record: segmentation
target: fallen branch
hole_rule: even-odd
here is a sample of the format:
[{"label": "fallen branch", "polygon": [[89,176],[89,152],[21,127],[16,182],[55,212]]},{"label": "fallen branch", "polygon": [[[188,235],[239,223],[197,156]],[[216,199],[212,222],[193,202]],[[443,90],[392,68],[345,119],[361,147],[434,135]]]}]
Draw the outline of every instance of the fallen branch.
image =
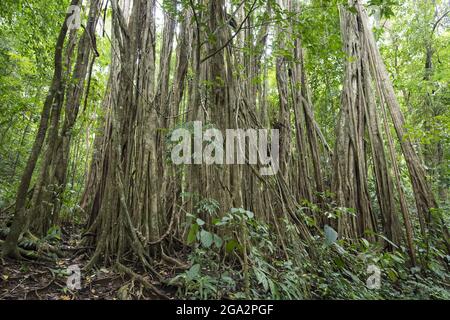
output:
[{"label": "fallen branch", "polygon": [[116,266],[116,267],[118,271],[126,274],[132,278],[133,280],[137,280],[138,281],[143,285],[145,289],[150,290],[157,294],[159,296],[165,299],[170,300],[170,298],[161,291],[155,286],[148,281],[142,276],[136,273],[129,268],[118,262],[117,261]]}]

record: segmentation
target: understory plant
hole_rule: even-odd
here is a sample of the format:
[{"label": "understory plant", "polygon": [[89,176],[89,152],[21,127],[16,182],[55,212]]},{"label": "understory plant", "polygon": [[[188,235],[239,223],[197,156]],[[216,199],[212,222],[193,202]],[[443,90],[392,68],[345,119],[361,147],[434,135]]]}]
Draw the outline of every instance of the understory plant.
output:
[{"label": "understory plant", "polygon": [[[441,261],[433,257],[426,272],[423,268],[410,265],[405,247],[391,252],[383,250],[382,244],[372,244],[364,238],[357,240],[337,239],[330,235],[334,230],[328,226],[318,235],[313,237],[308,245],[315,248],[315,256],[308,256],[308,247],[299,238],[288,236],[296,230],[293,228],[286,228],[286,253],[281,248],[279,235],[273,231],[273,227],[256,218],[252,212],[241,208],[233,208],[221,217],[217,217],[219,209],[216,202],[203,200],[197,208],[196,214],[189,215],[190,230],[187,241],[193,248],[189,257],[190,269],[174,277],[169,283],[178,287],[178,296],[190,299],[391,299],[419,298],[424,299],[448,299],[450,295],[448,290],[450,282]],[[203,211],[209,207],[210,224],[199,218],[197,214]],[[370,280],[379,275],[379,287],[370,287]]]}]

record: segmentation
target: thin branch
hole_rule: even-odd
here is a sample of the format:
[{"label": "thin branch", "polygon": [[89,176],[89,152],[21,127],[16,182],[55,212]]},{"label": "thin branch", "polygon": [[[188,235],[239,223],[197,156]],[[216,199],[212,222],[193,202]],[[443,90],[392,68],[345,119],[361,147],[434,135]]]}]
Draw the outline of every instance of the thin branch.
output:
[{"label": "thin branch", "polygon": [[248,19],[253,11],[255,10],[255,5],[256,7],[257,0],[255,0],[252,5],[249,11],[237,30],[227,42],[214,52],[209,55],[200,61],[203,63],[213,57],[218,53],[220,52],[230,44],[235,37],[239,34],[245,23]]},{"label": "thin branch", "polygon": [[449,14],[450,14],[450,10],[449,10],[446,12],[434,23],[432,31],[432,33],[433,35],[435,31],[440,22]]}]

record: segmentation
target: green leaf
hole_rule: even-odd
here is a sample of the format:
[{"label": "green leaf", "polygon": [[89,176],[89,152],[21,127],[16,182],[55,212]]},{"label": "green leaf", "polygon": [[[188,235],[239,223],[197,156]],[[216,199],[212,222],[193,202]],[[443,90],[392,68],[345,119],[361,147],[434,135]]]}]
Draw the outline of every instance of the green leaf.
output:
[{"label": "green leaf", "polygon": [[199,225],[197,224],[192,224],[192,225],[189,232],[187,239],[187,244],[190,245],[194,243],[196,239],[199,228]]},{"label": "green leaf", "polygon": [[398,280],[398,275],[396,271],[394,269],[390,268],[390,270],[389,268],[387,272],[389,279],[393,282],[394,282]]},{"label": "green leaf", "polygon": [[196,217],[196,216],[190,213],[188,213],[187,212],[186,217],[195,219]]},{"label": "green leaf", "polygon": [[189,280],[192,280],[196,278],[200,275],[200,264],[195,264],[187,271],[186,275]]},{"label": "green leaf", "polygon": [[327,225],[325,225],[324,230],[325,236],[325,240],[328,245],[330,245],[336,242],[338,237],[338,233],[331,227]]},{"label": "green leaf", "polygon": [[354,14],[357,14],[358,12],[355,6],[350,6],[352,7],[348,7],[348,11]]},{"label": "green leaf", "polygon": [[343,269],[345,266],[345,262],[339,257],[338,257],[333,261],[335,262],[339,269]]},{"label": "green leaf", "polygon": [[198,218],[196,221],[196,223],[200,226],[201,226],[205,225],[205,221],[201,220],[203,219]]},{"label": "green leaf", "polygon": [[228,241],[226,245],[226,252],[229,253],[233,252],[233,250],[239,246],[239,243],[234,239],[229,241]]},{"label": "green leaf", "polygon": [[221,248],[223,244],[223,242],[222,238],[215,234],[213,236],[214,243],[217,248]]},{"label": "green leaf", "polygon": [[200,238],[202,245],[206,248],[210,248],[213,243],[213,236],[210,232],[203,230],[201,230],[200,234]]},{"label": "green leaf", "polygon": [[369,248],[370,244],[366,239],[362,238],[361,240],[363,243],[366,249]]}]

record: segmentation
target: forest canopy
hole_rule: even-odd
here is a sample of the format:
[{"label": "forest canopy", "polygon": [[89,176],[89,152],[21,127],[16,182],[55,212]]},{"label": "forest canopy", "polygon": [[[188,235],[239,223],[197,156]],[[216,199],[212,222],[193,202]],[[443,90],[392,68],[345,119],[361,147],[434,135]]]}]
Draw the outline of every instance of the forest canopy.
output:
[{"label": "forest canopy", "polygon": [[[43,299],[119,298],[126,299],[450,299],[450,107],[450,3],[443,0],[67,0],[1,0],[0,9],[0,299],[16,299],[22,291]],[[97,285],[98,294],[64,282],[76,265],[82,284]],[[46,273],[47,285],[33,282],[26,273]],[[101,287],[99,279],[110,279],[109,288]]]}]

